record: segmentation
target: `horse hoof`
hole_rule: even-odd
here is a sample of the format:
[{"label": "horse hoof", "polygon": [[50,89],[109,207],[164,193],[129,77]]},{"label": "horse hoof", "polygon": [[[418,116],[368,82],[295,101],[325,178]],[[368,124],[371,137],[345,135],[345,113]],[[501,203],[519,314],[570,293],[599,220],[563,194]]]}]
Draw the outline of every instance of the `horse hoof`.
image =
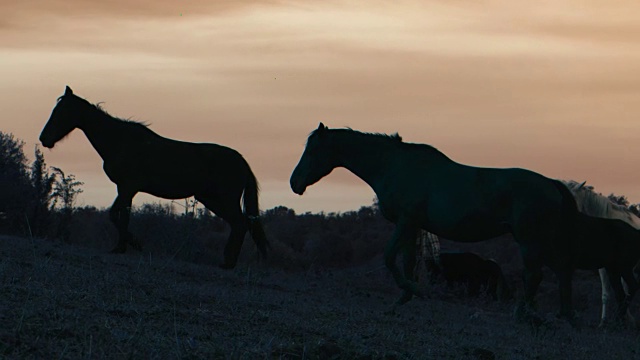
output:
[{"label": "horse hoof", "polygon": [[405,283],[401,284],[400,288],[405,291],[403,298],[408,298],[405,302],[411,299],[411,296],[415,296],[419,298],[424,299],[425,297],[423,293],[418,289],[417,283],[410,281],[406,281]]},{"label": "horse hoof", "polygon": [[601,320],[597,327],[599,329],[605,329],[609,327],[609,323]]},{"label": "horse hoof", "polygon": [[538,327],[542,325],[545,321],[535,310],[532,306],[521,302],[516,305],[513,315],[517,322],[522,323],[529,324],[534,327]]},{"label": "horse hoof", "polygon": [[143,250],[142,243],[136,239],[132,239],[128,240],[128,243],[134,250],[141,251]]},{"label": "horse hoof", "polygon": [[112,254],[122,254],[126,252],[126,247],[116,246],[118,247],[116,247],[109,252]]},{"label": "horse hoof", "polygon": [[555,314],[557,319],[563,320],[570,324],[573,328],[578,329],[580,328],[580,326],[577,315],[575,313],[569,314],[561,313]]},{"label": "horse hoof", "polygon": [[396,315],[396,310],[398,306],[399,306],[397,302],[396,302],[388,309],[383,312],[384,315],[388,316],[392,316]]},{"label": "horse hoof", "polygon": [[637,330],[637,324],[624,319],[615,319],[613,320],[601,320],[598,326],[598,329],[605,330],[616,330],[620,329],[629,330]]}]

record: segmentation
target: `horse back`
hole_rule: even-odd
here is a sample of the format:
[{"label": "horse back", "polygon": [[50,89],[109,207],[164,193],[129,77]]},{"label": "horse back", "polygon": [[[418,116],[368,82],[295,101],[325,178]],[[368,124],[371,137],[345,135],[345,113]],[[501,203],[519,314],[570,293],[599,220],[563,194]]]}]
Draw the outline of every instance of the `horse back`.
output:
[{"label": "horse back", "polygon": [[237,188],[241,190],[244,186],[251,173],[249,165],[239,152],[226,146],[210,143],[190,143],[157,136],[138,143],[132,143],[122,147],[121,151],[104,162],[103,168],[111,180],[118,185],[129,184],[140,191],[144,191],[157,196],[171,198],[179,198],[194,195],[193,190],[222,187],[226,189]]}]

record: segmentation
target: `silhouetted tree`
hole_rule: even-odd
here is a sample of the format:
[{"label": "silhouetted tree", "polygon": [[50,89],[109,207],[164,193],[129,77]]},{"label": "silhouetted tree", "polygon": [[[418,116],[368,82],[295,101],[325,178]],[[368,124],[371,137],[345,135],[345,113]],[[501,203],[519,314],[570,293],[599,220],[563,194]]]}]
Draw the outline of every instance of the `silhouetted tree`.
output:
[{"label": "silhouetted tree", "polygon": [[51,204],[51,208],[55,208],[57,206],[62,209],[72,211],[76,198],[77,194],[81,193],[84,191],[79,187],[85,184],[83,182],[76,180],[75,175],[71,174],[67,175],[60,168],[52,167],[54,173],[53,176],[55,177],[53,191],[51,196],[52,200]]},{"label": "silhouetted tree", "polygon": [[30,180],[28,174],[27,160],[23,151],[24,142],[15,138],[13,134],[0,132],[0,231],[7,233],[15,233],[25,229],[26,222],[28,214],[29,196],[31,192]]},{"label": "silhouetted tree", "polygon": [[178,201],[172,200],[171,202],[172,204],[176,204],[181,207],[185,209],[184,210],[183,216],[189,218],[195,218],[197,213],[197,207],[199,203],[195,198],[191,197],[192,198],[185,198],[184,201],[184,205],[179,203]]},{"label": "silhouetted tree", "polygon": [[51,202],[50,209],[58,208],[60,212],[60,220],[57,232],[57,236],[67,239],[69,238],[69,231],[73,209],[77,194],[81,193],[84,191],[79,187],[85,184],[84,183],[75,179],[73,174],[66,175],[60,168],[52,167],[55,178],[53,188],[53,192],[51,196],[52,201]]},{"label": "silhouetted tree", "polygon": [[37,145],[35,147],[35,159],[31,165],[30,179],[33,190],[32,192],[31,217],[30,224],[34,234],[40,236],[44,235],[48,225],[49,216],[50,212],[49,207],[52,200],[52,192],[55,179],[55,174],[50,174],[45,163],[44,156]]},{"label": "silhouetted tree", "polygon": [[266,219],[276,218],[287,219],[291,219],[295,218],[296,215],[294,210],[286,207],[284,206],[277,206],[273,208],[265,211],[264,212],[263,217]]}]

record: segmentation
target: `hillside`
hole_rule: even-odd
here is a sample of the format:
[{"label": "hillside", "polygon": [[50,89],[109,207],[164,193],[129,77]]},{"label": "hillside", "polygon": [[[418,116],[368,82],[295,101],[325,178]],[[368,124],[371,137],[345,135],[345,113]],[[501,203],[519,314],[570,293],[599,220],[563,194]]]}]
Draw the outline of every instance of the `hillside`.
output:
[{"label": "hillside", "polygon": [[[429,286],[430,300],[413,300],[394,315],[386,315],[385,311],[400,294],[378,257],[358,267],[328,268],[288,272],[265,265],[245,262],[233,271],[220,270],[216,266],[190,263],[171,258],[131,251],[124,255],[109,255],[102,249],[35,239],[0,237],[0,358],[93,359],[152,358],[324,359],[328,358],[369,359],[625,359],[640,358],[636,331],[620,329],[601,330],[596,328],[599,314],[599,283],[594,273],[578,273],[574,294],[583,325],[580,331],[556,320],[534,331],[528,325],[516,323],[511,316],[514,304],[498,304],[485,299],[467,299],[439,287]],[[556,308],[557,291],[552,277],[547,274],[540,295],[541,312],[552,319]]]}]

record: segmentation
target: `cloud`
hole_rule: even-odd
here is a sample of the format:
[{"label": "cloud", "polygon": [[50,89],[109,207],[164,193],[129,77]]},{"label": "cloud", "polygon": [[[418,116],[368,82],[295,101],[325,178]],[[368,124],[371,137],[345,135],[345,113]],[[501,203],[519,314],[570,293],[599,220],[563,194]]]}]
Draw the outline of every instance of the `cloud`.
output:
[{"label": "cloud", "polygon": [[241,10],[251,6],[277,4],[278,0],[219,0],[215,1],[201,0],[187,0],[183,1],[163,0],[117,0],[103,1],[65,0],[49,0],[35,4],[31,2],[5,1],[2,5],[8,16],[5,21],[17,24],[22,23],[27,19],[41,19],[51,17],[65,18],[70,21],[81,18],[106,18],[125,19],[132,18],[139,19],[162,18],[180,16],[181,12],[185,16],[222,15]]},{"label": "cloud", "polygon": [[[431,143],[461,162],[486,166],[524,166],[552,176],[561,176],[572,167],[576,177],[590,175],[588,180],[604,182],[622,170],[613,168],[594,176],[594,161],[608,167],[624,148],[617,144],[640,130],[634,117],[638,110],[640,44],[632,41],[640,31],[633,17],[640,9],[635,3],[609,5],[573,0],[563,2],[461,1],[324,1],[320,2],[232,1],[128,1],[104,2],[52,0],[37,7],[18,1],[1,5],[10,14],[0,25],[1,66],[8,70],[0,87],[0,104],[9,120],[5,129],[33,142],[66,84],[91,102],[106,101],[105,107],[112,115],[152,122],[153,131],[182,140],[214,142],[235,148],[245,155],[261,180],[271,188],[286,192],[286,182],[302,151],[307,135],[321,121],[332,127],[348,126],[366,131],[399,132],[407,141]],[[79,132],[47,156],[48,162],[86,179],[101,179],[100,188],[112,187],[101,173],[100,162]],[[327,189],[365,186],[350,173],[338,172],[327,179]],[[632,142],[626,148],[640,153]]]}]

